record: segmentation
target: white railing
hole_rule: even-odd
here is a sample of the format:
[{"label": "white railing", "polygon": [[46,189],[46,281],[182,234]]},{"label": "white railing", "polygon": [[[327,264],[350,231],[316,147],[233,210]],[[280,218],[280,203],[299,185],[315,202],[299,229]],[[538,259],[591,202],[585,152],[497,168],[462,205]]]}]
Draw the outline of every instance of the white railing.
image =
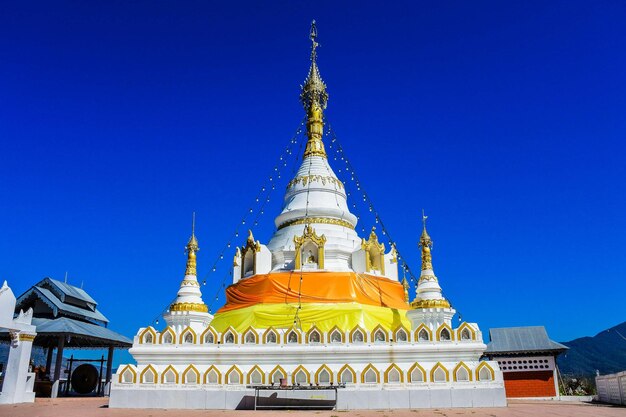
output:
[{"label": "white railing", "polygon": [[598,400],[604,402],[608,403],[626,405],[626,370],[618,373],[599,376],[596,377],[596,381]]}]

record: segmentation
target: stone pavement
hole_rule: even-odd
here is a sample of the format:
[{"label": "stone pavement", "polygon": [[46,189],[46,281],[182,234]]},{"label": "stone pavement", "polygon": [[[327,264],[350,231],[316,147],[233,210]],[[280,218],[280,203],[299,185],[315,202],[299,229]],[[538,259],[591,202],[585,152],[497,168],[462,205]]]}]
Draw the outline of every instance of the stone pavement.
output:
[{"label": "stone pavement", "polygon": [[626,417],[626,407],[569,402],[511,400],[507,408],[468,408],[421,410],[345,411],[222,411],[198,410],[124,409],[108,409],[108,398],[61,398],[59,399],[37,399],[34,404],[0,405],[0,417],[164,417],[184,416],[189,417],[199,416],[208,417],[220,416],[251,417],[266,417],[280,415],[287,417],[420,417],[455,417],[460,416],[483,417],[519,417],[523,416],[544,417],[581,417],[585,416],[602,417]]}]

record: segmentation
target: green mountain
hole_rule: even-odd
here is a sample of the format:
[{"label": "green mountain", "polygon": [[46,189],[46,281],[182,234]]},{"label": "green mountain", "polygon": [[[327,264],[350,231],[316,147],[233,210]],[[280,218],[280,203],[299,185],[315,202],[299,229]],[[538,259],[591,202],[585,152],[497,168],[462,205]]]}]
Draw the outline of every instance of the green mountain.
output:
[{"label": "green mountain", "polygon": [[569,347],[568,351],[560,355],[558,359],[558,363],[559,369],[563,375],[592,376],[596,374],[596,370],[603,374],[608,374],[626,370],[626,321],[614,327],[603,331],[592,337],[584,337],[561,343]]}]

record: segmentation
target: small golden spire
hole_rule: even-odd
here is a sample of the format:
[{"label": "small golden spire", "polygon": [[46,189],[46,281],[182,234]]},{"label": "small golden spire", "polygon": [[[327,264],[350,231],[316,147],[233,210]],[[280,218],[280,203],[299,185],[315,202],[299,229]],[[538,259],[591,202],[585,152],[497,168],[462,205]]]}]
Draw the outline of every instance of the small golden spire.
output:
[{"label": "small golden spire", "polygon": [[311,64],[308,75],[302,88],[300,96],[301,101],[307,113],[307,135],[308,139],[303,157],[316,156],[327,157],[322,139],[324,123],[323,120],[323,111],[327,105],[328,95],[326,91],[326,86],[322,79],[316,62],[317,56],[316,48],[320,45],[317,41],[317,31],[314,19],[311,24],[310,37],[312,43],[311,60]]},{"label": "small golden spire", "polygon": [[406,278],[406,270],[403,266],[403,276],[402,285],[404,290],[405,302],[408,304],[410,300],[409,295],[409,284]]},{"label": "small golden spire", "polygon": [[195,236],[195,211],[192,216],[192,233],[190,238],[186,246],[187,259],[186,270],[185,275],[190,275],[197,276],[196,261],[196,254],[200,249],[198,245],[198,242]]},{"label": "small golden spire", "polygon": [[424,214],[424,210],[422,210],[423,231],[422,232],[418,246],[421,248],[422,270],[433,270],[432,259],[431,250],[433,243],[426,229],[426,221],[428,217]]}]

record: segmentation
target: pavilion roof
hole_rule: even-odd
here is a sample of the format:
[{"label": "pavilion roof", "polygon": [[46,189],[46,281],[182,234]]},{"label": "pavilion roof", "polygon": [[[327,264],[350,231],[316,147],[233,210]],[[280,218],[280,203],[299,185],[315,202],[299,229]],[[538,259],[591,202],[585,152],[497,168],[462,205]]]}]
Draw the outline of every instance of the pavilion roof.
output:
[{"label": "pavilion roof", "polygon": [[[108,323],[108,319],[98,310],[96,301],[91,297],[81,288],[76,287],[66,283],[49,278],[48,277],[36,284],[23,294],[16,299],[16,311],[22,310],[26,310],[39,300],[50,309],[49,317],[55,318],[64,316],[85,321],[101,323],[105,325]],[[35,308],[35,317],[43,315],[43,312],[39,309]]]},{"label": "pavilion roof", "polygon": [[[40,346],[56,346],[58,342],[58,337],[65,337],[65,348],[97,348],[113,346],[126,348],[132,346],[132,341],[126,337],[105,327],[65,317],[55,318],[57,319],[37,318],[33,318],[32,324],[36,326],[37,335],[33,344]],[[4,339],[8,338],[8,330],[0,331],[0,337]]]}]

